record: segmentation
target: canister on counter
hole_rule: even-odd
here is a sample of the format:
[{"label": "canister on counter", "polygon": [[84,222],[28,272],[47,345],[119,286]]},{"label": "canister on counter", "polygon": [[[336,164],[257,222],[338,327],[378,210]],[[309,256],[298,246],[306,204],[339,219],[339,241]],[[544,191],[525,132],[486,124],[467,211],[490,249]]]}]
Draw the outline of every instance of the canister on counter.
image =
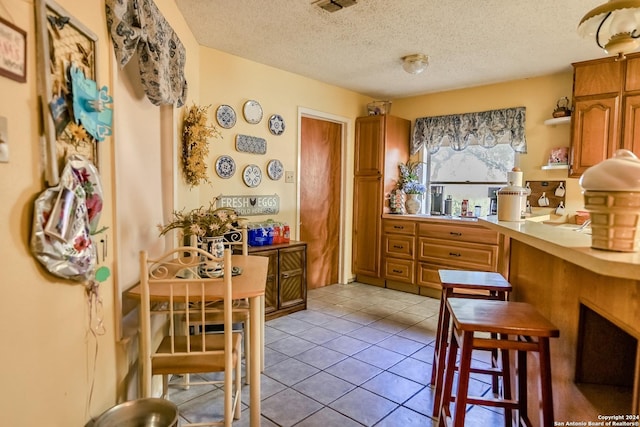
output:
[{"label": "canister on counter", "polygon": [[446,201],[445,199],[444,214],[449,216],[452,215],[453,199],[452,201],[451,195],[448,195]]}]

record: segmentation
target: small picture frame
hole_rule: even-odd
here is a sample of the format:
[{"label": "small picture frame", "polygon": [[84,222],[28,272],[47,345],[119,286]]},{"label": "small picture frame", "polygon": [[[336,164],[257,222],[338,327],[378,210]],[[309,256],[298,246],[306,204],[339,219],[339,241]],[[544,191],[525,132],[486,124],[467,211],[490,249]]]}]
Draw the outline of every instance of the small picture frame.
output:
[{"label": "small picture frame", "polygon": [[26,82],[26,44],[26,32],[13,24],[0,17],[0,75],[4,76],[21,83]]}]

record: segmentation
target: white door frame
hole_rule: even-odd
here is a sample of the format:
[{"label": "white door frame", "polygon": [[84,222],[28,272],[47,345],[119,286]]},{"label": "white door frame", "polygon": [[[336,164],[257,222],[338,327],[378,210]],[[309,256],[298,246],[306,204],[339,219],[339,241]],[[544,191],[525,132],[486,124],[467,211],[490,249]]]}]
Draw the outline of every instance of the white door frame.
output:
[{"label": "white door frame", "polygon": [[300,231],[300,178],[301,174],[300,167],[301,137],[301,122],[303,117],[328,121],[341,124],[341,178],[340,187],[341,191],[340,204],[339,233],[338,280],[340,284],[348,284],[350,271],[346,271],[345,261],[345,250],[346,246],[345,239],[346,220],[345,215],[345,209],[346,203],[345,199],[347,192],[346,166],[347,152],[347,137],[352,124],[352,120],[348,118],[324,112],[303,107],[298,107],[298,138],[296,174],[298,178],[296,181],[296,227],[299,239]]}]

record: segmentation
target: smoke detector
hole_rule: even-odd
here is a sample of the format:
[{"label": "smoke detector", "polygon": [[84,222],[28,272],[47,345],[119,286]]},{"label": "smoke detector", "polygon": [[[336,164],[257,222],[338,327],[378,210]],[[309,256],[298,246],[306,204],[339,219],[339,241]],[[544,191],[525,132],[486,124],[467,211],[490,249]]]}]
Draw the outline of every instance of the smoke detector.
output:
[{"label": "smoke detector", "polygon": [[342,9],[355,5],[357,2],[357,0],[318,0],[311,3],[315,5],[324,10],[331,13],[336,12]]}]

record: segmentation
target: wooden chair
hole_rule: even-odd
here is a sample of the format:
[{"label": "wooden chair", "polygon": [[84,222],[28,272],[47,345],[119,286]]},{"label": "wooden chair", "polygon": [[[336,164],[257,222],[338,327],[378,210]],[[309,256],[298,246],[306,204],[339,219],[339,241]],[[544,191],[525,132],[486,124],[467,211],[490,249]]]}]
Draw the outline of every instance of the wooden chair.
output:
[{"label": "wooden chair", "polygon": [[[232,324],[242,324],[244,333],[244,357],[246,361],[251,357],[251,350],[248,337],[250,333],[249,310],[249,304],[247,300],[234,300],[232,311]],[[231,229],[225,235],[225,247],[229,248],[233,251],[237,247],[241,249],[242,255],[248,255],[248,235],[246,223],[243,223]],[[223,324],[223,309],[221,301],[211,301],[207,303],[207,311],[205,321],[205,331],[207,326],[217,326]],[[193,319],[189,317],[185,324],[190,329],[194,329],[197,327],[198,319]],[[188,388],[189,382],[189,376],[185,374],[184,381],[184,386]],[[247,368],[245,378],[246,384],[250,384],[250,376]],[[192,240],[191,245],[196,246],[195,240]]]},{"label": "wooden chair", "polygon": [[[205,251],[192,247],[179,247],[168,252],[156,259],[149,259],[146,251],[140,252],[141,289],[140,356],[142,371],[142,397],[151,397],[152,375],[163,375],[163,398],[168,394],[168,376],[192,373],[224,372],[223,381],[190,381],[190,385],[224,384],[224,420],[196,425],[220,425],[231,426],[232,419],[240,419],[241,369],[241,334],[232,330],[232,273],[231,251],[226,248],[223,258],[215,258]],[[185,316],[204,331],[208,309],[206,303],[211,300],[211,293],[223,295],[223,332],[219,334],[184,334],[184,328],[177,319]],[[200,267],[224,261],[224,275],[220,277],[206,277],[206,269]],[[168,328],[159,325],[157,318],[168,323]],[[158,326],[162,333],[158,336]]]}]

